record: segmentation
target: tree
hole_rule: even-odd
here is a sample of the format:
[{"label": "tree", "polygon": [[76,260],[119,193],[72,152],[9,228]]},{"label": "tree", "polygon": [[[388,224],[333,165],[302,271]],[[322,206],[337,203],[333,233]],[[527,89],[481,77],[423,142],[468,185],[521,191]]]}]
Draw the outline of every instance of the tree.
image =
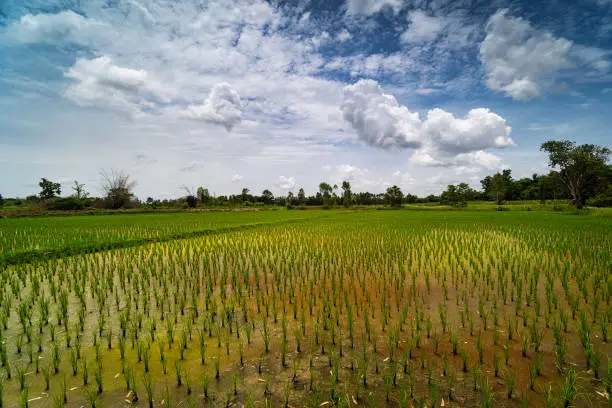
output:
[{"label": "tree", "polygon": [[196,195],[197,195],[197,199],[203,204],[207,204],[208,203],[210,199],[210,195],[208,189],[200,186],[197,190]]},{"label": "tree", "polygon": [[401,190],[398,186],[395,185],[388,188],[387,189],[385,195],[385,201],[390,205],[394,207],[399,206],[401,206],[403,199],[403,194]]},{"label": "tree", "polygon": [[343,206],[346,207],[350,207],[352,202],[352,197],[351,186],[349,181],[343,181],[341,187],[343,191],[342,199],[343,201]]},{"label": "tree", "polygon": [[461,183],[458,185],[448,185],[447,190],[442,193],[440,199],[441,203],[448,205],[451,205],[455,207],[463,207],[467,206],[467,200],[472,196],[473,191],[469,185],[465,183]]},{"label": "tree", "polygon": [[300,188],[297,195],[297,200],[299,205],[304,205],[306,202],[306,198],[305,193],[303,188]]},{"label": "tree", "polygon": [[606,163],[611,152],[609,148],[590,144],[585,144],[576,146],[575,142],[567,140],[560,141],[547,141],[541,145],[540,150],[548,153],[549,159],[549,166],[553,168],[559,168],[559,179],[566,187],[570,195],[575,206],[580,210],[584,205],[585,200],[593,195],[593,189],[588,185],[601,179],[607,168]]},{"label": "tree", "polygon": [[274,196],[272,192],[268,189],[264,189],[261,197],[264,204],[272,204],[274,201]]},{"label": "tree", "polygon": [[322,204],[325,206],[328,206],[330,202],[332,194],[333,189],[332,188],[329,184],[325,182],[321,182],[319,185],[319,192],[321,196],[322,200]]},{"label": "tree", "polygon": [[87,198],[89,194],[85,191],[85,185],[80,183],[79,184],[77,180],[74,180],[74,183],[72,188],[74,192],[74,197],[78,200],[83,200]]},{"label": "tree", "polygon": [[2,195],[0,193],[0,207],[2,207],[3,206],[5,201]]},{"label": "tree", "polygon": [[251,196],[249,194],[250,190],[248,188],[244,187],[245,188],[242,188],[240,197],[243,202],[252,201],[250,200]]},{"label": "tree", "polygon": [[187,204],[189,208],[195,208],[197,205],[197,201],[198,201],[196,196],[190,194],[185,197],[185,201]]},{"label": "tree", "polygon": [[101,184],[102,189],[104,192],[109,206],[113,209],[117,209],[125,207],[129,205],[134,197],[133,190],[137,183],[134,181],[130,180],[130,176],[123,172],[118,170],[112,169],[108,171],[102,171],[101,174],[102,179]]},{"label": "tree", "polygon": [[39,184],[40,188],[41,186],[40,198],[44,200],[49,199],[55,198],[61,194],[61,187],[60,183],[56,183],[46,179],[47,178],[42,178]]},{"label": "tree", "polygon": [[408,193],[405,197],[405,202],[409,204],[416,203],[418,199],[419,198],[415,195]]},{"label": "tree", "polygon": [[287,195],[286,202],[287,207],[290,208],[293,206],[295,199],[294,193],[290,191],[289,191]]},{"label": "tree", "polygon": [[495,199],[497,205],[501,205],[505,197],[507,189],[507,179],[504,175],[500,173],[496,173],[491,179],[491,189],[490,191],[491,197]]}]

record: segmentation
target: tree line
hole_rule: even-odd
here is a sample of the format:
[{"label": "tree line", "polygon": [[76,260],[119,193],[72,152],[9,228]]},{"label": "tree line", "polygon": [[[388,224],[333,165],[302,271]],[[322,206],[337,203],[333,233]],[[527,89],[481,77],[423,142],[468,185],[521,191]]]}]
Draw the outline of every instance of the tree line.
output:
[{"label": "tree line", "polygon": [[[61,184],[44,178],[40,182],[41,193],[26,198],[24,202],[53,210],[78,210],[92,207],[114,209],[145,206],[151,208],[185,208],[231,206],[258,206],[273,205],[289,207],[322,206],[326,208],[334,206],[371,205],[399,206],[403,204],[437,202],[458,207],[466,206],[469,201],[494,201],[501,206],[505,201],[538,200],[544,204],[547,200],[570,199],[577,208],[581,208],[586,204],[596,206],[612,206],[612,166],[607,164],[610,154],[609,148],[590,144],[578,145],[570,141],[548,141],[540,146],[548,155],[551,172],[542,175],[534,174],[530,177],[513,179],[511,169],[506,169],[486,177],[480,181],[481,191],[475,190],[466,183],[450,185],[439,195],[420,197],[402,192],[401,187],[389,186],[384,193],[353,192],[350,182],[345,179],[340,186],[321,181],[315,194],[307,196],[303,188],[278,197],[266,188],[258,196],[245,187],[239,194],[213,196],[205,186],[193,191],[186,189],[186,195],[177,199],[160,200],[149,197],[143,201],[136,199],[133,192],[136,184],[127,173],[114,170],[101,173],[103,197],[90,197],[82,183],[74,181],[71,195],[61,198]],[[0,194],[0,204],[18,204],[19,199],[3,199]]]}]

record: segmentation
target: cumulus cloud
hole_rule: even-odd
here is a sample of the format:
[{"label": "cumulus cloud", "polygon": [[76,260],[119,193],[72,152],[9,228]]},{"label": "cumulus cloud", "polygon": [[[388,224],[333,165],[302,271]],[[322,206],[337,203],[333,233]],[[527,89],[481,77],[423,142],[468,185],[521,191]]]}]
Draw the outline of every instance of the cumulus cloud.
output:
[{"label": "cumulus cloud", "polygon": [[183,111],[182,116],[215,124],[221,125],[229,131],[237,124],[241,121],[242,117],[240,98],[239,94],[227,83],[222,83],[214,85],[209,95],[204,103],[200,105],[190,105]]},{"label": "cumulus cloud", "polygon": [[344,99],[341,108],[345,120],[353,127],[359,138],[368,145],[385,149],[404,149],[411,148],[417,150],[413,161],[420,164],[436,166],[460,155],[479,151],[489,148],[505,148],[515,144],[510,136],[511,128],[507,125],[505,119],[485,108],[471,109],[464,118],[458,118],[450,113],[438,108],[428,111],[424,120],[420,115],[399,104],[393,95],[386,94],[377,82],[372,80],[361,80],[344,88]]},{"label": "cumulus cloud", "polygon": [[335,178],[342,180],[353,181],[364,176],[368,171],[367,169],[360,169],[359,167],[347,164],[344,164],[336,166],[336,173],[337,177]]},{"label": "cumulus cloud", "polygon": [[234,174],[236,175],[232,176],[231,181],[234,182],[239,182],[243,180],[243,176],[239,174]]},{"label": "cumulus cloud", "polygon": [[296,186],[296,181],[294,177],[290,177],[280,176],[279,177],[276,183],[279,188],[285,190],[291,190],[295,188]]},{"label": "cumulus cloud", "polygon": [[67,88],[65,95],[79,105],[111,108],[134,114],[148,110],[157,111],[161,114],[165,113],[174,114],[179,117],[193,119],[223,126],[229,131],[242,120],[242,114],[239,95],[228,83],[215,84],[203,104],[190,104],[183,108],[174,107],[161,110],[160,106],[170,101],[177,96],[175,92],[164,87],[159,80],[144,69],[136,69],[119,66],[108,55],[93,59],[80,58],[65,74],[66,77],[72,79],[73,83]]},{"label": "cumulus cloud", "polygon": [[347,13],[350,15],[357,15],[361,14],[366,15],[371,15],[380,12],[386,8],[391,9],[395,13],[399,12],[406,4],[402,0],[346,0]]},{"label": "cumulus cloud", "polygon": [[358,137],[368,145],[388,149],[398,148],[400,149],[421,147],[422,141],[419,137],[419,129],[421,122],[418,113],[410,112],[406,107],[399,104],[393,95],[385,94],[379,84],[373,80],[361,80],[354,84],[344,87],[344,97],[341,109],[344,118],[353,128],[357,133]]},{"label": "cumulus cloud", "polygon": [[110,57],[105,56],[93,59],[80,58],[75,63],[64,75],[74,81],[66,90],[66,96],[78,104],[85,106],[98,106],[115,108],[130,112],[134,112],[139,109],[138,105],[146,100],[144,94],[148,91],[156,93],[157,86],[145,70],[128,68],[117,66]]},{"label": "cumulus cloud", "polygon": [[527,100],[540,96],[543,90],[554,81],[554,75],[566,69],[583,67],[605,72],[609,67],[605,52],[597,48],[580,46],[565,38],[555,36],[550,32],[534,28],[530,22],[518,17],[509,17],[508,10],[503,9],[492,15],[486,26],[486,35],[480,47],[480,58],[484,67],[486,85],[492,90],[502,92],[517,100]]},{"label": "cumulus cloud", "polygon": [[414,43],[425,42],[435,40],[438,35],[444,28],[447,23],[446,19],[442,17],[436,17],[427,15],[426,13],[420,10],[416,10],[411,12],[410,11],[408,18],[410,22],[409,28],[402,34],[401,39],[403,42],[410,43]]},{"label": "cumulus cloud", "polygon": [[66,10],[55,14],[25,14],[18,20],[12,23],[8,26],[6,34],[12,41],[22,43],[52,43],[69,42],[81,44],[88,44],[95,40],[103,40],[104,37],[100,34],[102,30],[110,31],[107,25],[94,19],[88,19],[70,10]]},{"label": "cumulus cloud", "polygon": [[481,168],[489,170],[499,170],[502,166],[502,157],[482,150],[466,153],[461,153],[454,156],[439,152],[433,152],[434,158],[431,153],[426,150],[422,150],[414,152],[410,159],[411,163],[423,166],[434,167],[472,168]]}]

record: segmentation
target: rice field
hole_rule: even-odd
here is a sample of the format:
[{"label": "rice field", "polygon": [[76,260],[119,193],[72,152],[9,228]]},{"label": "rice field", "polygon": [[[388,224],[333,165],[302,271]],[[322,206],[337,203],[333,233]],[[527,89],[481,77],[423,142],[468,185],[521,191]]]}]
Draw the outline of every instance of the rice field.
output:
[{"label": "rice field", "polygon": [[87,216],[71,216],[0,219],[0,262],[13,263],[40,257],[45,254],[59,256],[76,252],[88,252],[123,246],[137,245],[145,242],[158,241],[251,227],[263,224],[284,222],[322,216],[322,211],[265,211],[259,212],[245,211],[200,213],[193,212],[171,213],[142,213]]},{"label": "rice field", "polygon": [[[609,331],[612,317],[612,218],[550,213],[499,213],[414,211],[306,212],[237,214],[167,214],[136,218],[133,224],[101,220],[90,229],[96,241],[189,231],[215,222],[217,226],[252,224],[251,228],[222,229],[184,239],[174,239],[47,260],[14,263],[5,267],[0,276],[0,407],[128,406],[155,407],[199,406],[294,407],[348,406],[429,407],[608,407],[612,378],[612,348]],[[61,248],[79,243],[72,233],[88,235],[86,220],[98,217],[44,218],[44,229],[33,222],[11,226],[10,237],[3,228],[3,248],[31,250],[39,233],[46,248]],[[63,222],[83,223],[81,229],[59,226],[55,234],[44,232]]]}]

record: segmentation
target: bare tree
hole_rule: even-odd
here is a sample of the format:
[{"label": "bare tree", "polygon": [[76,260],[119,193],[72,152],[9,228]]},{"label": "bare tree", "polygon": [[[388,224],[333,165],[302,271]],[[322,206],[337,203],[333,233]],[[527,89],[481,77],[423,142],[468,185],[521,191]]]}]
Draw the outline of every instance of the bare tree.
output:
[{"label": "bare tree", "polygon": [[133,190],[137,183],[134,181],[130,180],[130,176],[122,171],[113,169],[107,171],[103,170],[100,174],[102,179],[101,184],[102,190],[103,190],[111,208],[116,209],[129,205],[134,195]]}]

